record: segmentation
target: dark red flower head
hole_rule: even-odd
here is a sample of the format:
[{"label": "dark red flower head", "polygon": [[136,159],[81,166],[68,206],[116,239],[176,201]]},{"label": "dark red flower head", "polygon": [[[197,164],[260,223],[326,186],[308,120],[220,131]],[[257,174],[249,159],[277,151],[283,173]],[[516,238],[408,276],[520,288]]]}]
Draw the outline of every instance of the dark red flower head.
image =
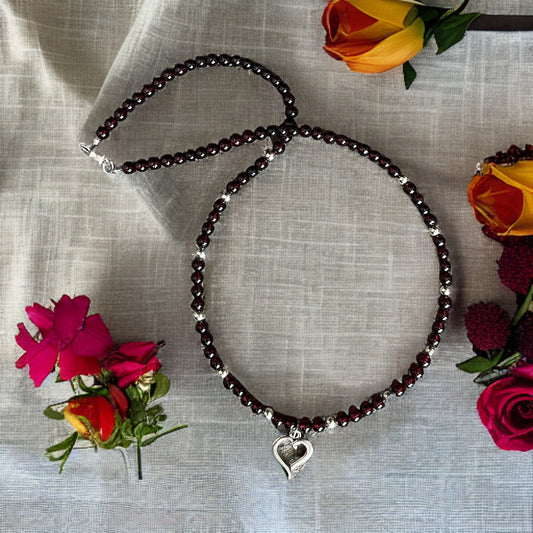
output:
[{"label": "dark red flower head", "polygon": [[468,307],[465,314],[465,325],[468,337],[475,348],[485,351],[503,348],[506,344],[508,338],[511,332],[511,322],[508,313],[494,303],[487,303],[481,302]]},{"label": "dark red flower head", "polygon": [[504,247],[501,257],[498,262],[498,274],[502,283],[507,287],[513,291],[520,294],[527,294],[533,280],[533,248],[524,242],[519,242],[509,246]]}]

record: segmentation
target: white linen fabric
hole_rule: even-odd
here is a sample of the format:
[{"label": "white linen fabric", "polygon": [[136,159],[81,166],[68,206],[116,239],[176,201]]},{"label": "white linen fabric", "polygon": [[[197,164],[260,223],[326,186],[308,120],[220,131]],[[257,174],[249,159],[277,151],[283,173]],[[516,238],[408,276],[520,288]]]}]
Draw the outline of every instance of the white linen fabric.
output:
[{"label": "white linen fabric", "polygon": [[[483,236],[464,195],[477,161],[503,148],[533,142],[533,33],[470,32],[459,45],[437,58],[431,46],[412,60],[420,75],[410,90],[405,92],[400,68],[375,77],[355,74],[323,52],[322,0],[248,0],[81,2],[3,0],[0,4],[1,227],[1,342],[0,532],[143,531],[268,532],[287,531],[524,532],[533,530],[533,455],[498,450],[479,420],[474,406],[481,390],[454,366],[472,352],[461,322],[467,304],[492,299],[511,309],[514,296],[499,284],[495,267],[500,247]],[[112,180],[78,150],[78,141],[90,142],[98,125],[127,97],[170,65],[208,52],[240,54],[261,62],[283,77],[296,95],[299,121],[350,135],[387,155],[410,176],[433,209],[448,240],[455,274],[454,312],[440,348],[425,378],[402,399],[393,399],[383,411],[348,428],[316,437],[314,458],[299,477],[288,483],[269,450],[277,432],[264,418],[254,416],[222,387],[202,355],[189,309],[190,263],[196,234],[223,185],[262,154],[261,142],[206,161]],[[295,139],[279,159],[232,201],[212,240],[207,273],[209,317],[221,357],[251,391],[274,408],[299,416],[334,413],[382,389],[403,372],[425,342],[436,307],[438,273],[434,250],[420,217],[396,184],[374,165],[342,149],[307,139]],[[42,408],[69,395],[68,388],[56,385],[38,388],[13,364],[20,353],[13,336],[28,304],[59,298],[63,294],[88,294],[117,342],[166,339],[167,346],[160,355],[173,387],[163,403],[171,422],[189,423],[189,427],[144,449],[145,480],[137,481],[133,453],[75,451],[60,476],[43,449],[69,435],[67,424],[43,418]],[[242,130],[282,121],[282,103],[276,91],[261,79],[236,69],[205,69],[175,81],[139,109],[98,148],[118,162],[192,148]],[[530,3],[513,0],[473,0],[468,9],[487,13],[532,14]]]}]

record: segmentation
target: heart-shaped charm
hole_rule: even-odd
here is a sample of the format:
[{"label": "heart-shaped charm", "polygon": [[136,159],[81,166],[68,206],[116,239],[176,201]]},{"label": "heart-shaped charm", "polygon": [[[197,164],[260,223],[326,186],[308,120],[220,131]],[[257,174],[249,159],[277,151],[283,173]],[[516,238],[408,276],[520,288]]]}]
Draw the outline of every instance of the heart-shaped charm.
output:
[{"label": "heart-shaped charm", "polygon": [[299,432],[296,434],[292,434],[285,436],[281,436],[274,441],[272,448],[274,456],[284,470],[289,480],[298,475],[313,454],[313,447],[310,441],[302,438]]}]

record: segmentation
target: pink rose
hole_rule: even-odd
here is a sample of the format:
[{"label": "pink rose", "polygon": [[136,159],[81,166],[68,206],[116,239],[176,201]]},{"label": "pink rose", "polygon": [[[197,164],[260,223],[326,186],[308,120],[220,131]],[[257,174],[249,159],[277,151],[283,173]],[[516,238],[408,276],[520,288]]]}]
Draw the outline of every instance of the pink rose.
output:
[{"label": "pink rose", "polygon": [[164,345],[164,343],[146,342],[131,342],[122,345],[108,355],[103,361],[102,366],[114,374],[117,378],[119,387],[124,388],[133,383],[141,376],[151,371],[157,372],[162,365],[156,356],[158,349]]},{"label": "pink rose", "polygon": [[87,316],[90,300],[86,295],[72,298],[64,294],[52,310],[36,303],[26,308],[28,316],[38,329],[37,338],[32,337],[22,322],[18,326],[19,332],[16,336],[16,343],[26,351],[16,362],[16,368],[22,368],[28,364],[30,376],[36,387],[40,386],[46,377],[58,366],[61,380],[69,380],[77,375],[94,375],[100,373],[100,359],[108,353],[113,343],[109,332],[99,314]]},{"label": "pink rose", "polygon": [[481,420],[491,435],[496,445],[502,449],[507,450],[529,451],[533,449],[533,365],[529,364],[513,369],[510,375],[491,384],[483,391],[478,400],[477,407]]}]

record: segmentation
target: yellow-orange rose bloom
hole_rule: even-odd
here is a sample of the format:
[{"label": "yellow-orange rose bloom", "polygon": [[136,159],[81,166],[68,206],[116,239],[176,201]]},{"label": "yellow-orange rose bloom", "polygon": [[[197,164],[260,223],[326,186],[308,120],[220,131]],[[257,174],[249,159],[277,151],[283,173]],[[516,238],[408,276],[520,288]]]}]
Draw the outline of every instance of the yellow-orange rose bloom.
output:
[{"label": "yellow-orange rose bloom", "polygon": [[325,51],[334,58],[345,62],[352,71],[367,73],[380,73],[399,66],[413,57],[423,48],[425,26],[412,2],[408,0],[330,0],[322,16],[322,23],[327,33],[326,38]]},{"label": "yellow-orange rose bloom", "polygon": [[474,176],[467,190],[468,199],[473,208],[475,216],[478,221],[490,227],[497,235],[524,236],[533,235],[533,160],[522,160],[511,166],[503,166],[492,163],[483,165],[481,173]]}]

